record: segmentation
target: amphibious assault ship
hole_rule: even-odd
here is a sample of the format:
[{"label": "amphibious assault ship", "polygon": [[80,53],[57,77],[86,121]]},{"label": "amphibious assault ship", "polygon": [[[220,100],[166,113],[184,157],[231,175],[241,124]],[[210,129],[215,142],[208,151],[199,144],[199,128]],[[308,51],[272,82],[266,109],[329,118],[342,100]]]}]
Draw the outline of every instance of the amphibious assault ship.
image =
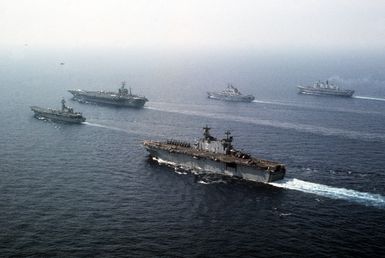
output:
[{"label": "amphibious assault ship", "polygon": [[125,82],[122,82],[121,88],[119,88],[118,92],[94,91],[88,91],[79,89],[75,90],[67,90],[73,95],[73,99],[78,101],[82,103],[95,103],[113,105],[123,107],[128,107],[141,108],[149,100],[145,97],[132,94],[131,87],[129,90],[125,88]]},{"label": "amphibious assault ship", "polygon": [[318,81],[312,85],[308,86],[297,86],[300,94],[317,95],[339,96],[342,97],[352,97],[354,93],[354,90],[344,89],[339,88],[339,87],[332,84],[327,81],[325,82]]},{"label": "amphibious assault ship", "polygon": [[219,140],[210,135],[210,127],[203,127],[203,138],[194,144],[173,140],[168,140],[163,142],[155,141],[144,141],[144,146],[150,154],[150,157],[160,163],[165,163],[178,168],[198,173],[216,174],[233,177],[241,178],[246,180],[265,183],[283,179],[285,175],[285,166],[279,163],[267,160],[259,159],[237,150],[233,148],[232,144],[233,138],[228,130],[224,139]]},{"label": "amphibious assault ship", "polygon": [[226,101],[239,102],[250,102],[254,100],[256,98],[252,95],[244,95],[235,87],[231,84],[228,84],[227,88],[224,90],[220,92],[207,92],[208,96],[208,98],[213,99]]},{"label": "amphibious assault ship", "polygon": [[81,123],[83,122],[87,119],[81,115],[83,114],[79,112],[74,112],[72,108],[65,105],[65,101],[66,100],[62,99],[62,106],[61,110],[56,110],[48,108],[43,108],[36,106],[32,106],[30,107],[33,112],[34,112],[34,116],[37,118],[48,119],[56,122],[77,123]]}]

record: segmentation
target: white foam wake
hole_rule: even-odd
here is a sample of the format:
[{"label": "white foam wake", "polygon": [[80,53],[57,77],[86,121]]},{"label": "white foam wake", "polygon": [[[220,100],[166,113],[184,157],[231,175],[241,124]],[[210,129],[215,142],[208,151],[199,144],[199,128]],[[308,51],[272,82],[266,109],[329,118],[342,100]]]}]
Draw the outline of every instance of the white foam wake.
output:
[{"label": "white foam wake", "polygon": [[127,130],[120,128],[114,127],[98,124],[88,122],[84,122],[81,124],[83,124],[96,127],[108,129],[118,131],[129,133],[132,133],[128,130]]},{"label": "white foam wake", "polygon": [[385,208],[385,197],[379,194],[375,194],[363,192],[342,188],[333,187],[325,185],[309,182],[303,181],[295,178],[293,179],[285,179],[279,182],[270,183],[270,185],[277,187],[283,188],[300,191],[317,195],[334,199],[339,199],[346,200],[362,204],[381,208]]},{"label": "white foam wake", "polygon": [[251,101],[255,103],[266,104],[282,105],[291,105],[289,104],[279,102],[267,101],[262,100],[258,100],[254,99],[256,100]]},{"label": "white foam wake", "polygon": [[352,98],[361,99],[370,100],[381,101],[385,101],[385,99],[383,98],[368,97],[364,96],[355,96]]}]

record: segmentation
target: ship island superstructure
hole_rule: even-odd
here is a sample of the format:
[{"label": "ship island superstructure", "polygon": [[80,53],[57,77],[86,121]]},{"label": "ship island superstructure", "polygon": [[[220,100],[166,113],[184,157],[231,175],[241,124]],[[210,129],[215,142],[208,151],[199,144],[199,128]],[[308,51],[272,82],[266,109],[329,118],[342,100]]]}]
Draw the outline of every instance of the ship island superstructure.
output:
[{"label": "ship island superstructure", "polygon": [[155,160],[169,164],[182,169],[199,173],[216,174],[227,176],[240,178],[251,181],[266,183],[276,181],[284,178],[286,170],[284,165],[273,161],[265,160],[254,157],[246,153],[237,150],[232,146],[233,138],[228,130],[224,139],[219,140],[212,136],[209,131],[211,129],[207,126],[203,128],[203,137],[194,144],[175,140],[168,140],[163,142],[159,141],[144,141],[144,145],[151,157]]},{"label": "ship island superstructure", "polygon": [[213,99],[226,101],[239,102],[250,102],[254,100],[256,98],[252,95],[244,95],[235,87],[231,84],[228,84],[226,89],[220,92],[207,92],[208,96],[208,98]]},{"label": "ship island superstructure", "polygon": [[36,118],[39,118],[48,119],[52,121],[58,122],[73,123],[81,123],[85,121],[87,119],[79,112],[74,112],[73,108],[67,106],[66,107],[64,97],[61,102],[62,104],[61,110],[52,109],[48,108],[43,108],[36,106],[32,106],[30,107],[32,111],[33,111]]},{"label": "ship island superstructure", "polygon": [[352,97],[354,93],[354,90],[347,89],[343,89],[331,83],[327,80],[325,82],[318,81],[313,84],[314,85],[306,86],[297,86],[298,89],[300,94],[317,95],[335,96],[346,97]]},{"label": "ship island superstructure", "polygon": [[121,86],[118,90],[118,92],[100,91],[88,91],[79,89],[75,90],[67,90],[73,95],[73,99],[78,101],[82,103],[94,103],[112,105],[122,107],[128,107],[139,108],[143,107],[148,100],[146,97],[132,94],[130,87],[129,90],[125,87],[126,82],[122,82]]}]

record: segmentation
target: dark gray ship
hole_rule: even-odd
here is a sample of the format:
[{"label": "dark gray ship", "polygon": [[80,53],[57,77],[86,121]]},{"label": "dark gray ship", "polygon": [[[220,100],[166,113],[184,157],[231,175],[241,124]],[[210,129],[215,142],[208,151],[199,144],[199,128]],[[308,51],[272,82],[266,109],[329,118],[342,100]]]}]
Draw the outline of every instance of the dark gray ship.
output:
[{"label": "dark gray ship", "polygon": [[219,140],[210,135],[209,129],[206,125],[204,128],[203,138],[194,144],[173,140],[168,140],[164,142],[156,141],[144,141],[144,146],[150,154],[150,157],[160,163],[165,163],[177,168],[198,173],[217,174],[227,176],[240,178],[251,181],[266,183],[276,181],[284,178],[286,169],[284,165],[273,161],[259,159],[237,150],[233,148],[232,144],[233,138],[230,134],[230,132],[226,132],[226,138]]},{"label": "dark gray ship", "polygon": [[228,84],[227,88],[220,92],[207,92],[208,96],[208,98],[213,99],[226,101],[237,102],[250,102],[254,100],[256,98],[252,95],[244,95],[235,87],[231,84]]},{"label": "dark gray ship", "polygon": [[143,107],[148,100],[146,97],[132,94],[131,89],[125,88],[125,82],[122,82],[121,88],[119,88],[118,92],[98,91],[88,91],[79,89],[75,90],[69,90],[70,93],[73,94],[73,99],[78,101],[82,103],[96,103],[101,104],[112,105],[122,107],[128,107],[139,108]]},{"label": "dark gray ship", "polygon": [[344,89],[341,88],[327,81],[325,82],[318,81],[312,85],[308,86],[297,86],[298,89],[300,94],[328,96],[351,97],[352,97],[354,93],[354,90]]},{"label": "dark gray ship", "polygon": [[34,116],[39,119],[47,119],[56,122],[75,123],[79,124],[85,121],[87,119],[79,112],[74,112],[72,108],[65,105],[65,101],[66,100],[62,99],[62,106],[61,110],[57,110],[48,108],[43,108],[36,106],[32,106],[30,107],[33,112],[34,112]]}]

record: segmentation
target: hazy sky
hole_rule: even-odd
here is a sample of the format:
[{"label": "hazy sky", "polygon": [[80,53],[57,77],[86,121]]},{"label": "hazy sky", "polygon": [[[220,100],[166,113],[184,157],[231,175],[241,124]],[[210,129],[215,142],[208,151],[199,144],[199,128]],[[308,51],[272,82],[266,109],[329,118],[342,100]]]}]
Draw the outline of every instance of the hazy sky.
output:
[{"label": "hazy sky", "polygon": [[125,47],[208,48],[319,48],[323,49],[338,48],[385,49],[385,0],[216,0],[0,0],[0,47],[16,46],[61,47]]}]

